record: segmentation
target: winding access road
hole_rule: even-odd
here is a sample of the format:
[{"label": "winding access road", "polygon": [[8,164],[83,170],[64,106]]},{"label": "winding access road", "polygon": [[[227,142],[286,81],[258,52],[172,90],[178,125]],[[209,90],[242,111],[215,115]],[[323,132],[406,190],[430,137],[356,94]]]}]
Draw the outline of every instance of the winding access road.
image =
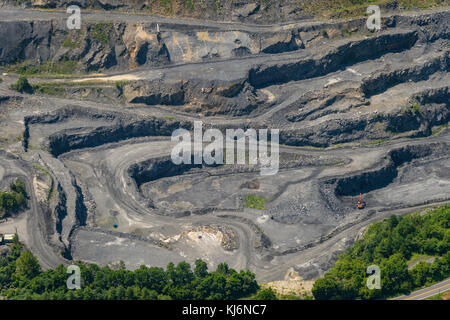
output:
[{"label": "winding access road", "polygon": [[413,292],[407,295],[403,295],[392,299],[390,300],[423,300],[443,292],[450,290],[450,278],[448,278],[448,279],[430,286]]}]

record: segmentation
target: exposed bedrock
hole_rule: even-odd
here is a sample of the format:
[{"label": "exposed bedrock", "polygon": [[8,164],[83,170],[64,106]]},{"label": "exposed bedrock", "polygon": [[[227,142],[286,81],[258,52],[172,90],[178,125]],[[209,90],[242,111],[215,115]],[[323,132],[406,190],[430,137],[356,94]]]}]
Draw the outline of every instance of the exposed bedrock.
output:
[{"label": "exposed bedrock", "polygon": [[49,189],[47,198],[39,201],[45,216],[43,230],[48,242],[67,259],[71,259],[71,237],[74,230],[78,227],[86,224],[87,212],[84,202],[84,197],[72,173],[65,167],[63,163],[47,154],[40,153],[37,157],[39,163],[45,163],[45,167],[36,166],[36,170],[51,178],[51,183]]},{"label": "exposed bedrock", "polygon": [[338,197],[347,196],[357,196],[360,192],[365,193],[378,189],[383,188],[392,183],[398,174],[398,168],[402,165],[417,159],[447,157],[449,145],[446,143],[433,143],[429,144],[411,145],[396,149],[391,150],[383,160],[379,168],[369,171],[367,171],[352,175],[343,177],[329,179],[323,182],[326,190],[330,185],[334,186],[335,190],[334,194]]},{"label": "exposed bedrock", "polygon": [[[66,17],[60,19],[49,16],[49,19],[26,21],[0,21],[0,39],[5,40],[0,43],[0,65],[26,61],[30,63],[52,61],[75,61],[79,71],[95,71],[105,69],[124,70],[145,66],[149,67],[241,57],[246,55],[275,54],[308,48],[336,38],[343,38],[347,36],[343,30],[365,34],[365,19],[356,19],[349,21],[296,26],[274,31],[261,29],[255,31],[239,30],[222,30],[218,27],[200,25],[186,25],[182,23],[164,23],[164,28],[158,33],[156,23],[116,22],[112,23],[84,21],[81,30],[68,31],[66,25]],[[414,30],[418,33],[398,35],[393,34],[370,38],[354,43],[348,43],[321,58],[322,62],[312,59],[288,63],[284,66],[262,66],[252,69],[250,83],[260,87],[273,83],[282,83],[286,81],[306,78],[335,70],[338,65],[357,61],[365,56],[369,58],[382,54],[383,50],[389,51],[400,50],[409,46],[418,38],[422,41],[433,41],[440,38],[448,39],[450,34],[448,24],[450,12],[446,11],[417,16],[393,16],[383,19],[383,30],[390,32],[395,28]],[[280,71],[278,77],[271,81],[271,71]],[[323,37],[321,31],[329,32],[331,38]],[[318,71],[311,71],[317,67]]]},{"label": "exposed bedrock", "polygon": [[138,120],[130,122],[125,122],[110,126],[103,126],[95,128],[91,130],[84,128],[67,130],[53,134],[49,137],[49,149],[53,156],[57,156],[63,153],[76,149],[99,146],[108,143],[115,142],[131,138],[150,136],[171,136],[174,130],[181,128],[191,129],[191,122],[168,121],[152,117],[153,118],[142,120]]},{"label": "exposed bedrock", "polygon": [[119,118],[128,118],[124,114],[116,112],[103,111],[93,108],[85,108],[75,105],[68,105],[49,113],[43,113],[34,115],[26,116],[24,118],[25,125],[42,124],[51,124],[71,119],[82,118],[88,118],[94,120],[98,120],[103,119],[109,121],[117,120]]},{"label": "exposed bedrock", "polygon": [[194,168],[200,168],[203,166],[199,164],[185,164],[175,165],[172,160],[170,156],[166,156],[168,157],[163,157],[146,160],[146,161],[134,164],[129,167],[128,172],[129,176],[135,180],[137,186],[140,187],[142,184],[156,180],[161,178],[173,176],[182,174],[189,171]]},{"label": "exposed bedrock", "polygon": [[450,69],[450,50],[434,58],[429,60],[425,64],[417,65],[412,67],[400,69],[388,72],[381,72],[363,80],[361,88],[366,97],[368,97],[385,91],[392,86],[409,81],[413,81],[415,82],[426,79],[429,76],[437,72],[448,72]]},{"label": "exposed bedrock", "polygon": [[203,81],[193,80],[173,82],[163,82],[159,80],[154,81],[137,81],[125,85],[123,91],[123,96],[131,103],[143,103],[149,105],[163,105],[182,106],[181,109],[187,112],[201,112],[206,115],[225,114],[233,116],[240,116],[248,114],[265,103],[256,96],[254,89],[243,80],[229,81]]},{"label": "exposed bedrock", "polygon": [[404,50],[412,47],[419,37],[416,31],[404,31],[397,33],[389,33],[374,37],[352,42],[349,42],[339,46],[327,53],[316,58],[306,58],[295,62],[270,65],[260,65],[251,69],[249,73],[249,83],[255,87],[260,88],[270,85],[284,83],[295,80],[301,80],[309,78],[316,77],[341,69],[348,65],[367,59],[374,59],[386,53]]},{"label": "exposed bedrock", "polygon": [[450,105],[450,86],[439,88],[426,90],[414,96],[414,101],[415,99],[418,103],[423,105],[428,104],[445,104],[448,108]]},{"label": "exposed bedrock", "polygon": [[[408,105],[391,113],[381,114],[370,113],[356,117],[325,120],[317,124],[296,129],[280,129],[280,143],[295,146],[310,146],[325,147],[335,144],[361,140],[385,139],[389,138],[394,134],[403,133],[408,137],[427,136],[431,135],[431,127],[448,123],[450,116],[448,87],[434,89],[429,89],[414,95]],[[52,113],[35,115],[25,117],[24,146],[28,144],[29,125],[46,124],[62,122],[72,117],[89,118],[92,126],[77,128],[69,128],[49,135],[49,149],[54,156],[76,149],[99,146],[108,143],[137,137],[156,136],[171,136],[174,130],[180,128],[191,130],[193,126],[191,121],[181,121],[152,117],[145,119],[140,119],[117,112],[105,112],[93,109],[89,111],[84,108],[68,107]],[[240,124],[219,125],[213,126],[223,130],[233,128],[261,127],[261,125],[248,123],[244,126]],[[95,120],[106,120],[108,125],[95,124]]]},{"label": "exposed bedrock", "polygon": [[[306,127],[298,129],[286,130],[280,130],[280,143],[296,146],[305,146],[309,145],[319,147],[327,147],[335,144],[361,140],[387,139],[392,137],[392,134],[404,133],[407,136],[412,137],[427,136],[431,135],[431,130],[433,126],[444,124],[449,122],[450,118],[450,110],[448,102],[448,87],[438,89],[433,89],[424,93],[428,98],[441,103],[428,103],[417,105],[413,102],[399,110],[391,113],[381,114],[370,114],[358,116],[357,118],[347,118],[326,120],[316,125]],[[422,103],[426,98],[420,98],[422,94],[418,94],[416,99]]]},{"label": "exposed bedrock", "polygon": [[289,33],[283,34],[275,33],[271,36],[267,34],[267,38],[262,39],[261,48],[262,53],[272,53],[270,54],[285,52],[293,51],[305,48],[304,44],[300,37],[298,30],[294,30]]},{"label": "exposed bedrock", "polygon": [[143,66],[150,67],[232,58],[263,53],[271,54],[298,50],[305,48],[297,30],[282,30],[275,32],[263,32],[255,33],[243,31],[223,31],[212,28],[207,29],[201,26],[187,26],[176,24],[167,24],[163,31],[158,32],[156,24],[152,23],[136,23],[126,22],[102,23],[83,22],[81,29],[76,31],[67,30],[65,20],[9,21],[0,21],[0,38],[5,40],[0,43],[0,65],[4,65],[24,61],[30,64],[51,61],[57,62],[74,61],[79,71],[91,72],[103,69],[126,70]]},{"label": "exposed bedrock", "polygon": [[[369,100],[363,97],[359,89],[349,88],[336,93],[331,92],[327,90],[320,91],[317,93],[307,93],[298,100],[293,103],[288,109],[295,109],[287,113],[284,118],[291,122],[300,122],[306,119],[311,120],[315,120],[328,114],[346,111],[346,109],[350,109],[370,104]],[[344,106],[347,108],[332,108],[335,104],[341,107]]]}]

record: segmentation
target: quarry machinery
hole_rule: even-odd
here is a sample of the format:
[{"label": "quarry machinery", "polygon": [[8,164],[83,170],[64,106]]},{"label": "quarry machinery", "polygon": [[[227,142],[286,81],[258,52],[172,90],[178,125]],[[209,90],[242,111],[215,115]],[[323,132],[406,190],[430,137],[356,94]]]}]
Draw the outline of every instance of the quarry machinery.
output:
[{"label": "quarry machinery", "polygon": [[362,200],[362,193],[360,193],[360,198],[357,203],[357,208],[359,209],[363,209],[365,208],[365,204]]}]

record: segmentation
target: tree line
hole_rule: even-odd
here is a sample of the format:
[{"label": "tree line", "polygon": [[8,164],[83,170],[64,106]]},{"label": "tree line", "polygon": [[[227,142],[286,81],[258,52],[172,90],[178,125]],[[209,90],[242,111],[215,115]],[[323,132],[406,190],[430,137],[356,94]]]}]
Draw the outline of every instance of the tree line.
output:
[{"label": "tree line", "polygon": [[[446,204],[423,215],[417,213],[405,216],[392,216],[386,220],[371,225],[363,237],[355,242],[353,246],[340,255],[334,267],[314,284],[312,291],[315,299],[379,299],[407,293],[413,290],[450,277],[450,205]],[[365,282],[369,276],[366,272],[368,265],[376,265],[380,267],[381,279],[381,289],[368,289]],[[417,256],[435,260],[431,263],[421,261],[412,268],[410,259]]]},{"label": "tree line", "polygon": [[[181,262],[177,264],[169,263],[166,268],[142,266],[134,271],[127,270],[123,263],[118,268],[100,267],[95,264],[77,264],[80,268],[82,284],[80,290],[69,290],[66,283],[69,276],[65,267],[61,265],[53,269],[42,271],[37,258],[16,239],[8,254],[0,258],[0,295],[7,299],[84,300],[157,300],[172,299],[183,300],[187,299],[198,300],[219,300],[238,299],[253,296],[258,292],[259,287],[255,279],[255,275],[249,271],[242,271],[238,272],[224,263],[219,264],[215,272],[209,272],[206,262],[199,259],[195,261],[194,269],[186,262]],[[267,297],[267,291],[262,291],[263,297]]]},{"label": "tree line", "polygon": [[10,214],[18,211],[26,207],[27,203],[27,195],[25,185],[23,181],[18,178],[15,182],[10,184],[11,191],[0,191],[0,219]]}]

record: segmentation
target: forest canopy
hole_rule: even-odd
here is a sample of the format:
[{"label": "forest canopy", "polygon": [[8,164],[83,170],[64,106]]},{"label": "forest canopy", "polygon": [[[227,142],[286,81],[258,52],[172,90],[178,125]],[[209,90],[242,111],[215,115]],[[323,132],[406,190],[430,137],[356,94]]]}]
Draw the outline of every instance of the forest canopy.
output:
[{"label": "forest canopy", "polygon": [[236,271],[224,263],[218,265],[216,271],[209,272],[206,262],[197,259],[193,271],[187,262],[181,262],[176,265],[169,263],[166,269],[158,267],[148,267],[143,265],[134,271],[126,270],[123,262],[119,268],[101,267],[94,264],[79,264],[82,282],[80,290],[68,290],[66,283],[69,275],[63,264],[54,269],[42,271],[36,257],[17,240],[11,247],[9,254],[0,258],[0,285],[2,289],[0,295],[9,299],[93,300],[165,300],[169,299],[186,300],[221,300],[238,299],[254,295],[259,289],[254,274],[249,271]]},{"label": "forest canopy", "polygon": [[22,209],[26,206],[27,195],[25,185],[23,181],[18,178],[15,182],[10,184],[11,191],[0,191],[0,219],[14,212],[16,212]]},{"label": "forest canopy", "polygon": [[[397,216],[393,215],[388,219],[371,225],[362,239],[356,241],[353,246],[339,257],[334,267],[322,278],[318,279],[315,283],[312,291],[315,299],[373,299],[386,298],[409,292],[414,289],[442,280],[450,276],[450,206],[448,204],[422,215],[418,213],[405,216]],[[381,275],[381,289],[369,290],[366,285],[366,280],[370,275],[365,273],[369,265],[376,265],[380,267]],[[434,261],[429,263],[423,260],[414,265],[413,260],[417,257],[425,257],[427,261]]]}]

